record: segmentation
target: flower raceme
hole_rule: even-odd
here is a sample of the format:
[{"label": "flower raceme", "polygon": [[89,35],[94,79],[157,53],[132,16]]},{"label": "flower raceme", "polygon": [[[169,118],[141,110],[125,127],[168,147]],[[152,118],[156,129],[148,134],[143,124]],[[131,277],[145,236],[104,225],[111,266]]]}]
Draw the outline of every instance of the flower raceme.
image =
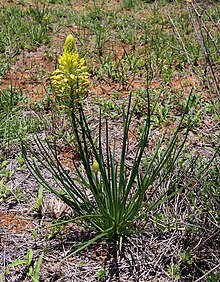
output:
[{"label": "flower raceme", "polygon": [[87,68],[84,58],[79,59],[79,55],[76,51],[74,38],[72,35],[68,35],[64,44],[64,52],[60,57],[58,62],[59,64],[58,68],[53,72],[51,77],[52,83],[55,88],[55,95],[58,101],[63,105],[68,108],[72,108],[79,100],[84,98],[88,93],[88,88],[90,83],[88,79],[91,75],[87,72]]}]

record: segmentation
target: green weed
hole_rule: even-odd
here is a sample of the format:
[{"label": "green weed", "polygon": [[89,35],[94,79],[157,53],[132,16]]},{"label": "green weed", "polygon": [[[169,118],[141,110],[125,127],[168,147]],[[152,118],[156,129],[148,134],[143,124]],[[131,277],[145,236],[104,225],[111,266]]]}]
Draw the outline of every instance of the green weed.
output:
[{"label": "green weed", "polygon": [[30,248],[27,252],[26,258],[25,260],[17,259],[13,262],[7,266],[7,268],[6,272],[9,273],[10,273],[10,269],[21,265],[25,265],[27,269],[27,273],[30,278],[32,282],[39,282],[40,280],[40,268],[42,261],[44,253],[42,253],[39,257],[37,261],[34,266],[33,254],[33,250],[31,249]]},{"label": "green weed", "polygon": [[170,263],[167,267],[167,271],[171,276],[173,279],[177,280],[181,277],[180,272],[180,265],[178,264]]},{"label": "green weed", "polygon": [[107,278],[108,274],[108,270],[104,269],[106,268],[101,267],[97,272],[96,275],[96,279],[97,277],[98,281],[101,281],[99,282],[103,281]]},{"label": "green weed", "polygon": [[36,199],[35,208],[36,211],[39,212],[41,211],[43,202],[43,187],[40,185]]}]

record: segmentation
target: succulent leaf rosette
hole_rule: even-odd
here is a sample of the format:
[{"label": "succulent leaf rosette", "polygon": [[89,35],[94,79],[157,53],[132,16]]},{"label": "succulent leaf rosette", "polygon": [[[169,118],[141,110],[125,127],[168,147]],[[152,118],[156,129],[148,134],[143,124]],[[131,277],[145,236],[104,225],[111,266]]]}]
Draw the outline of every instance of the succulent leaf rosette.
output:
[{"label": "succulent leaf rosette", "polygon": [[72,108],[78,104],[81,100],[87,96],[90,82],[89,81],[90,74],[87,71],[87,67],[85,64],[85,59],[83,58],[79,59],[79,55],[76,51],[75,42],[73,35],[68,35],[65,41],[64,46],[64,52],[60,57],[58,63],[58,68],[52,74],[51,78],[52,84],[55,88],[55,96],[61,105],[68,108]]}]

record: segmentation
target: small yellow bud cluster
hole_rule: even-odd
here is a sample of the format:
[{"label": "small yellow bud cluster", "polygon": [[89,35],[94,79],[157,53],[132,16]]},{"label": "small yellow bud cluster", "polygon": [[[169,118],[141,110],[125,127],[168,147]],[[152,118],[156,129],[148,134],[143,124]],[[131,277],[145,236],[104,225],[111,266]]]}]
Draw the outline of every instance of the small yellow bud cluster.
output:
[{"label": "small yellow bud cluster", "polygon": [[55,88],[55,95],[58,101],[68,108],[72,108],[75,103],[79,102],[79,100],[84,98],[88,94],[89,80],[90,75],[87,71],[87,67],[86,67],[84,58],[79,59],[78,53],[76,53],[75,42],[73,35],[68,35],[65,42],[64,47],[64,52],[60,57],[58,62],[59,64],[58,68],[53,72],[51,77],[52,83]]}]

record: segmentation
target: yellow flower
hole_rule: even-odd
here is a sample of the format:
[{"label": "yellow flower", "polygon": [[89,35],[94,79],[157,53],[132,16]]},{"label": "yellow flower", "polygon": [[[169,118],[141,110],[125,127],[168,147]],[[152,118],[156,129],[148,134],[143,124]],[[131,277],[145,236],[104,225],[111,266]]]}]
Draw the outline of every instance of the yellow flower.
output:
[{"label": "yellow flower", "polygon": [[51,79],[52,83],[55,88],[55,93],[56,99],[60,102],[65,106],[71,109],[75,103],[78,103],[80,99],[83,99],[88,93],[88,88],[90,83],[88,79],[90,75],[87,71],[87,67],[86,67],[84,58],[79,59],[79,55],[75,50],[75,41],[73,35],[68,35],[65,42],[64,47],[64,52],[60,57],[58,62],[59,64],[58,68],[52,74]]}]

